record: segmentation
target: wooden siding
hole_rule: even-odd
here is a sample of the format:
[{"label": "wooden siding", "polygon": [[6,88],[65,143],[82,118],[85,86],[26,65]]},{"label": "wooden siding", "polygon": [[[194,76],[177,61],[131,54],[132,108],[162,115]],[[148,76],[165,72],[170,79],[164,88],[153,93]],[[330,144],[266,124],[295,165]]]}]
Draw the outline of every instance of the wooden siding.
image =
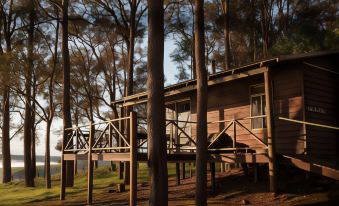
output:
[{"label": "wooden siding", "polygon": [[[208,88],[208,121],[211,122],[223,120],[228,120],[245,118],[250,116],[250,97],[249,90],[250,86],[263,83],[263,74],[258,75],[239,80],[229,82]],[[256,140],[244,129],[237,125],[237,133],[236,137],[238,143],[246,145],[250,147],[260,147],[264,146]],[[223,123],[212,123],[208,124],[208,134],[218,133],[220,131],[225,127],[226,127],[229,122]],[[192,121],[196,121],[196,98],[193,94],[191,102],[192,106],[191,108],[192,116]],[[266,129],[256,129],[251,131],[256,134],[260,138],[265,141],[265,137]],[[247,119],[248,120],[240,120],[240,122],[247,128],[251,130],[251,121]],[[230,127],[227,131],[227,135],[233,136],[233,127]],[[196,127],[192,125],[192,134],[195,138]]]},{"label": "wooden siding", "polygon": [[280,116],[292,119],[303,120],[304,118],[303,111],[302,88],[302,73],[299,64],[290,64],[288,65],[282,65],[278,67],[273,68],[273,83],[274,91],[273,89],[274,97],[275,134],[276,142],[276,149],[277,153],[284,154],[301,154],[304,152],[305,142],[305,135],[304,126],[299,124],[283,121],[276,119]]},{"label": "wooden siding", "polygon": [[[305,65],[304,73],[305,101],[305,111],[306,121],[333,126],[338,126],[338,96],[339,82],[338,84],[339,75],[324,71]],[[339,135],[338,131],[311,126],[306,126],[307,136],[307,153],[311,155],[334,155],[338,154],[338,147],[337,143],[339,139]],[[313,63],[318,65],[320,63]]]},{"label": "wooden siding", "polygon": [[[338,75],[310,67],[305,64],[301,60],[277,65],[271,67],[272,70],[274,115],[274,123],[277,153],[289,155],[296,154],[328,155],[338,154],[339,146],[338,140],[339,136],[337,131],[332,131],[280,120],[277,117],[284,117],[297,120],[314,122],[329,125],[338,126],[339,110],[337,105],[339,105],[338,96]],[[250,101],[249,86],[263,83],[263,73],[248,77],[208,87],[208,122],[224,120],[239,119],[250,116]],[[196,94],[194,90],[183,94],[179,94],[165,100],[168,101],[175,101],[185,98],[191,99],[191,121],[196,121]],[[262,146],[246,131],[237,126],[237,141],[251,147],[258,147]],[[332,60],[325,60],[320,58],[313,60],[306,59],[305,62],[317,65],[321,64],[327,68],[333,67],[339,64],[330,64]],[[208,134],[217,133],[225,127],[229,122],[219,123],[208,124]],[[266,141],[266,129],[257,129],[252,131],[264,141]],[[306,110],[308,106],[322,108],[327,114],[323,114]],[[250,129],[252,124],[250,120],[239,121]],[[195,139],[196,131],[196,126],[192,124],[192,135]],[[227,132],[231,137],[233,134],[233,126]]]}]

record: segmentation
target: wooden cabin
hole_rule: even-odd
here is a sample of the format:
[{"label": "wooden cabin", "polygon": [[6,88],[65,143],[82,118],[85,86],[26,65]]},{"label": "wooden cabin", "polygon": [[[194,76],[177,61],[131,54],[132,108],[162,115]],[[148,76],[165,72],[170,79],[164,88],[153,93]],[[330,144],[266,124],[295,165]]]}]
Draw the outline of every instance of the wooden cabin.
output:
[{"label": "wooden cabin", "polygon": [[[339,155],[339,137],[338,130],[298,123],[292,121],[292,120],[339,127],[339,100],[338,96],[339,86],[339,51],[323,52],[284,56],[265,60],[232,70],[209,75],[208,84],[208,131],[209,135],[216,134],[223,130],[231,120],[236,120],[239,124],[231,127],[225,132],[232,136],[236,128],[236,142],[244,147],[259,148],[263,145],[252,136],[254,135],[260,138],[263,142],[267,143],[266,101],[265,96],[267,92],[271,93],[274,134],[276,150],[277,154],[292,155],[297,155],[301,154],[322,157]],[[196,122],[196,80],[191,80],[165,88],[166,105],[167,111],[166,119],[173,119],[176,115],[178,120],[186,121],[190,124],[184,130],[195,139],[195,124],[190,122]],[[124,98],[115,102],[124,106],[146,103],[147,93],[145,92]],[[270,78],[270,91],[265,91],[265,84],[264,73],[269,71]],[[187,140],[183,139],[181,145]]]},{"label": "wooden cabin", "polygon": [[[232,70],[209,75],[208,84],[208,142],[208,160],[213,166],[215,162],[235,163],[268,164],[270,181],[270,191],[276,191],[275,181],[276,177],[275,156],[278,155],[284,161],[304,170],[339,180],[339,106],[339,51],[331,51],[278,57],[261,61]],[[130,205],[136,205],[136,189],[137,169],[136,162],[147,161],[147,125],[140,105],[146,106],[147,100],[147,91],[112,102],[121,107],[132,106],[136,112],[132,112],[130,116],[66,129],[71,131],[66,139],[62,154],[63,166],[66,161],[81,160],[88,160],[88,203],[92,203],[93,177],[93,160],[116,161],[127,161],[131,162],[130,173]],[[196,95],[196,80],[190,80],[185,82],[173,85],[165,88],[166,118],[167,161],[172,162],[195,162],[196,112],[197,108]],[[65,170],[62,170],[61,199],[65,199]],[[215,181],[212,169],[212,186]],[[122,125],[129,127],[126,131]]]}]

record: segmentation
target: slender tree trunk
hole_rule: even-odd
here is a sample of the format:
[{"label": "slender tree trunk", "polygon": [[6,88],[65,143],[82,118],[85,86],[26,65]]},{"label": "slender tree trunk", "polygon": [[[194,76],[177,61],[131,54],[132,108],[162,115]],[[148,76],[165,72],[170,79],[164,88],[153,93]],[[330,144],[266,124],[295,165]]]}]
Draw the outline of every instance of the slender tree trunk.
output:
[{"label": "slender tree trunk", "polygon": [[[2,128],[2,147],[3,177],[3,182],[10,182],[12,173],[11,172],[11,165],[10,142],[10,90],[9,85],[8,78],[10,74],[11,66],[10,68],[10,64],[6,71],[3,72],[2,79],[3,89],[2,93],[3,97],[2,113],[3,117]],[[9,54],[12,52],[11,43],[11,37],[12,35],[9,29],[8,25],[11,25],[12,17],[11,13],[12,15],[13,0],[9,3],[9,14],[7,17],[7,21],[4,19],[2,19],[4,37],[6,45],[6,53]],[[3,11],[3,7],[0,9]],[[3,51],[0,52],[3,54]]]},{"label": "slender tree trunk", "polygon": [[[130,21],[129,41],[128,62],[128,76],[127,91],[126,95],[128,96],[133,94],[133,86],[134,62],[134,55],[135,33],[136,27],[135,23],[136,13],[136,8],[137,0],[132,0],[131,10]],[[128,115],[131,110],[131,107],[128,107]]]},{"label": "slender tree trunk", "polygon": [[3,116],[2,135],[2,163],[3,169],[2,167],[3,173],[3,183],[6,183],[11,181],[11,164],[10,143],[10,135],[9,131],[10,123],[10,113],[9,109],[10,107],[9,102],[10,92],[8,87],[4,87],[6,88],[3,91],[3,109],[2,107],[3,112]]},{"label": "slender tree trunk", "polygon": [[262,45],[263,53],[263,57],[265,58],[269,55],[270,41],[270,34],[272,18],[272,14],[271,14],[273,7],[273,1],[275,0],[272,0],[268,1],[263,1],[262,0],[260,9],[261,11],[261,26],[263,43]]},{"label": "slender tree trunk", "polygon": [[[63,68],[63,102],[62,106],[63,118],[63,128],[64,126],[63,135],[63,145],[65,145],[68,139],[68,135],[70,131],[64,129],[72,127],[71,118],[70,95],[70,62],[68,44],[68,10],[69,0],[63,0],[62,5],[62,23],[61,21],[62,29],[62,46]],[[74,185],[74,165],[73,161],[65,161],[62,159],[62,168],[66,173],[66,186],[71,187]]]},{"label": "slender tree trunk", "polygon": [[32,125],[32,119],[31,98],[32,76],[33,66],[34,68],[33,62],[34,30],[34,22],[35,16],[34,5],[34,1],[32,0],[30,7],[29,19],[30,19],[28,31],[28,43],[27,47],[28,51],[28,63],[25,75],[26,80],[25,85],[25,108],[24,131],[24,159],[25,169],[24,167],[25,173],[25,185],[28,187],[34,187],[34,174],[32,170],[31,146],[32,144],[32,126],[34,126],[34,122]]},{"label": "slender tree trunk", "polygon": [[[35,114],[35,110],[36,106],[34,101],[32,101],[32,107],[31,124],[32,122],[31,129],[31,142],[32,140],[31,147],[31,161],[32,173],[34,179],[36,176],[37,171],[36,170],[36,129],[35,120],[36,122]],[[34,75],[35,75],[34,73],[32,89],[33,87],[32,96],[32,100],[36,99],[36,79]]]},{"label": "slender tree trunk", "polygon": [[164,94],[164,70],[163,66],[164,50],[164,15],[163,0],[148,0],[148,24],[149,22],[148,31],[148,66],[147,64],[148,76],[147,84],[148,92],[147,114],[148,130],[148,134],[149,152],[148,157],[149,161],[151,182],[150,185],[150,197],[149,204],[153,206],[157,205],[166,206],[168,205],[168,186],[167,163],[167,152],[166,137]]},{"label": "slender tree trunk", "polygon": [[[129,96],[133,94],[133,85],[134,77],[133,79],[134,71],[134,55],[135,33],[136,27],[135,23],[137,4],[137,0],[132,0],[131,5],[130,23],[129,34],[128,58],[128,80],[127,85],[126,96]],[[125,166],[124,171],[125,175],[124,182],[125,184],[129,184],[130,171],[129,166],[130,168],[130,164],[129,162],[125,162]],[[133,110],[133,106],[128,106],[127,109],[127,116]],[[129,138],[129,127],[127,126],[126,129],[127,138]],[[126,124],[126,126],[129,122],[127,120]]]},{"label": "slender tree trunk", "polygon": [[196,64],[195,49],[194,43],[195,41],[195,36],[194,32],[193,32],[192,36],[193,34],[192,49],[192,74],[193,74],[192,78],[195,79],[196,79],[197,76],[196,71]]},{"label": "slender tree trunk", "polygon": [[[45,151],[45,184],[47,189],[51,188],[51,180],[50,161],[50,131],[52,123],[54,116],[55,109],[54,104],[54,81],[55,71],[57,66],[58,60],[58,52],[59,32],[59,26],[60,28],[59,20],[57,20],[56,23],[55,39],[54,52],[53,68],[51,76],[49,82],[49,112],[46,124],[46,130]],[[55,10],[57,18],[59,18],[59,11],[57,7],[55,7]]]},{"label": "slender tree trunk", "polygon": [[231,57],[230,52],[230,29],[229,20],[230,16],[229,13],[229,9],[230,1],[228,0],[223,0],[223,5],[224,19],[224,29],[225,47],[225,52],[224,56],[225,66],[225,70],[229,70],[230,68]]},{"label": "slender tree trunk", "polygon": [[51,188],[51,180],[50,163],[50,132],[52,121],[50,120],[49,119],[46,123],[46,132],[45,149],[45,172],[44,172],[46,188]]},{"label": "slender tree trunk", "polygon": [[207,143],[207,71],[205,65],[205,56],[204,58],[205,50],[204,21],[204,0],[195,0],[195,38],[195,50],[197,74],[197,128],[196,141],[197,145],[196,158],[196,205],[201,206],[207,205]]}]

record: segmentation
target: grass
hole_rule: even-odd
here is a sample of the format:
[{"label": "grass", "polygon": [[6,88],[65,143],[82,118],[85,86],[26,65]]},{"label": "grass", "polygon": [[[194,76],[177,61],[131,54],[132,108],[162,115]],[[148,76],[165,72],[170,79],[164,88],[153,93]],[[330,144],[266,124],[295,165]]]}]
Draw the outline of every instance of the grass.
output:
[{"label": "grass", "polygon": [[[52,176],[52,189],[46,189],[43,177],[39,177],[35,179],[35,187],[31,188],[25,187],[24,180],[19,180],[9,183],[4,184],[0,184],[0,205],[27,205],[28,203],[44,201],[52,199],[58,198],[60,194],[60,175],[58,174]],[[103,166],[94,170],[94,189],[105,189],[115,184],[122,183],[123,180],[119,179],[116,171],[111,172],[108,166]],[[75,183],[73,188],[67,188],[67,195],[78,197],[86,197],[87,193],[87,171],[79,171],[75,178]],[[148,170],[146,164],[140,163],[138,170],[138,183],[148,182]],[[169,177],[175,177],[175,164],[168,164],[168,171]],[[187,176],[189,175],[188,166],[186,166]],[[16,172],[23,172],[20,170],[16,170]],[[127,185],[125,189],[130,189]],[[97,192],[94,190],[94,194]]]}]

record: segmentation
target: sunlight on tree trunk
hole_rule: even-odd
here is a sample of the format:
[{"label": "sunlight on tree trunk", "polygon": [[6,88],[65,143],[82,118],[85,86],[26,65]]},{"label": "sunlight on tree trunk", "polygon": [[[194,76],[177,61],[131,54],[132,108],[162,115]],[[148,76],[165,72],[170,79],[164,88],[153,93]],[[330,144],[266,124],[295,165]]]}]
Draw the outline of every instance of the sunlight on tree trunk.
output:
[{"label": "sunlight on tree trunk", "polygon": [[148,10],[149,14],[148,19],[149,24],[148,31],[148,66],[147,64],[148,76],[147,86],[148,92],[147,113],[149,152],[148,156],[149,162],[151,183],[150,184],[150,194],[149,205],[154,206],[159,205],[164,206],[168,205],[168,192],[167,159],[167,153],[166,134],[165,120],[164,89],[164,70],[163,66],[164,50],[164,17],[163,0],[148,0]]},{"label": "sunlight on tree trunk", "polygon": [[205,47],[204,24],[204,0],[195,0],[195,42],[195,49],[197,76],[197,127],[196,142],[197,146],[196,155],[196,192],[195,196],[196,200],[196,205],[201,206],[207,205],[207,139],[207,76],[207,71],[205,65]]}]

